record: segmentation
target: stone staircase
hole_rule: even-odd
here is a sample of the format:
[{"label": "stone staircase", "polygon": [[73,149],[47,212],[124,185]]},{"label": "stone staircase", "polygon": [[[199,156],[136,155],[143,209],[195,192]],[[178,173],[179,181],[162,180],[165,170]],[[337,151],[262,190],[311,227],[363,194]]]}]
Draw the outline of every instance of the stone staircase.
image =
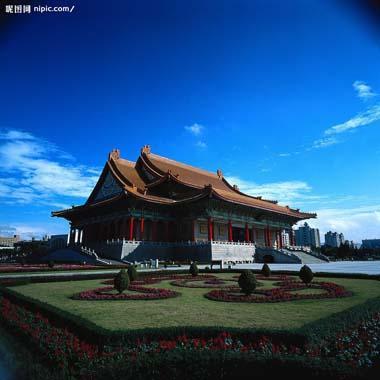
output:
[{"label": "stone staircase", "polygon": [[264,262],[268,260],[268,256],[272,257],[274,263],[295,263],[302,264],[323,263],[328,262],[328,259],[321,255],[318,256],[312,252],[308,252],[301,250],[297,250],[293,249],[291,250],[283,248],[282,249],[256,247],[255,262]]},{"label": "stone staircase", "polygon": [[301,251],[295,251],[294,254],[299,257],[302,263],[305,264],[323,263],[327,262],[326,261],[311,255],[311,254],[306,253]]}]

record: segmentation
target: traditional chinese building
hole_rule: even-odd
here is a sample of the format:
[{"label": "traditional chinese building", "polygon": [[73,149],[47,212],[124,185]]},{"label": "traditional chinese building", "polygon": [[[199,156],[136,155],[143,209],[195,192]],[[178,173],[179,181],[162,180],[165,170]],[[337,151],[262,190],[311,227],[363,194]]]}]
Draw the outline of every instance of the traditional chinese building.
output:
[{"label": "traditional chinese building", "polygon": [[242,193],[236,185],[232,185],[225,179],[220,169],[213,173],[153,154],[149,146],[144,146],[136,162],[120,158],[120,150],[113,150],[110,154],[99,179],[96,185],[85,204],[65,210],[53,212],[53,216],[66,218],[71,224],[69,239],[69,244],[78,244],[95,250],[99,256],[135,261],[157,258],[161,259],[209,261],[213,260],[234,261],[252,261],[257,248],[271,250],[284,248],[281,233],[288,232],[290,245],[294,245],[294,235],[291,227],[300,220],[314,218],[316,214],[307,213],[285,206],[280,206],[277,201],[263,199],[259,196],[252,196]]}]

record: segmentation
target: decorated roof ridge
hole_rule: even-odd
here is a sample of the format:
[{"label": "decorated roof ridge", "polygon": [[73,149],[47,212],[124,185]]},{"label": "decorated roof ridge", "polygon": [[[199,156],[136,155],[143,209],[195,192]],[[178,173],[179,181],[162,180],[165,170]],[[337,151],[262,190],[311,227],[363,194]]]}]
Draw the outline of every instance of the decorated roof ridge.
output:
[{"label": "decorated roof ridge", "polygon": [[[119,183],[123,189],[130,188],[135,188],[139,191],[143,193],[145,186],[144,182],[144,188],[138,187],[136,183],[130,178],[121,172],[120,168],[118,166],[119,163],[126,164],[131,168],[135,168],[136,163],[122,158],[120,156],[120,150],[117,149],[112,151],[109,155],[108,161],[107,162],[110,169],[115,178]],[[116,153],[112,154],[116,151]]]},{"label": "decorated roof ridge", "polygon": [[[195,172],[201,173],[216,178],[216,179],[221,178],[218,173],[222,174],[222,172],[219,168],[216,173],[203,169],[187,164],[162,156],[152,153],[149,149],[149,153],[143,152],[148,159],[149,161],[149,157],[153,157],[153,158],[158,160],[165,161],[179,167],[194,171]],[[154,163],[150,161],[153,166],[160,172],[162,172],[159,168],[155,167]]]},{"label": "decorated roof ridge", "polygon": [[107,163],[115,178],[120,184],[124,189],[127,184],[133,187],[133,182],[131,181],[125,176],[121,173],[117,166],[116,164],[115,166],[114,160],[109,160]]}]

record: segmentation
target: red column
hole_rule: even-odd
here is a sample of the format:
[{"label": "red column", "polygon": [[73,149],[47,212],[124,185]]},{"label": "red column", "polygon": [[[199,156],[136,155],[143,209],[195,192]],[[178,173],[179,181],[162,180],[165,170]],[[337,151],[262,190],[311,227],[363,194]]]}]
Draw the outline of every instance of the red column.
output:
[{"label": "red column", "polygon": [[195,220],[192,220],[191,225],[192,232],[191,239],[192,237],[192,241],[195,241]]},{"label": "red column", "polygon": [[158,221],[154,220],[152,222],[152,239],[153,241],[157,241],[157,222]]},{"label": "red column", "polygon": [[269,227],[268,230],[268,246],[271,247],[272,247],[272,242],[271,239],[272,241],[271,231]]},{"label": "red column", "polygon": [[282,235],[282,230],[279,230],[279,248],[283,248]]},{"label": "red column", "polygon": [[233,241],[233,236],[232,223],[230,220],[228,223],[228,241],[231,242]]},{"label": "red column", "polygon": [[133,240],[134,234],[134,218],[131,216],[129,219],[129,240]]},{"label": "red column", "polygon": [[208,218],[208,240],[211,241],[213,240],[213,223],[211,218]]},{"label": "red column", "polygon": [[249,242],[250,241],[249,236],[249,232],[248,223],[246,223],[245,226],[245,242]]},{"label": "red column", "polygon": [[252,227],[252,242],[254,242],[255,244],[256,240],[256,232],[254,227]]},{"label": "red column", "polygon": [[144,226],[145,228],[144,222],[144,218],[143,216],[140,220],[140,240],[144,240]]}]

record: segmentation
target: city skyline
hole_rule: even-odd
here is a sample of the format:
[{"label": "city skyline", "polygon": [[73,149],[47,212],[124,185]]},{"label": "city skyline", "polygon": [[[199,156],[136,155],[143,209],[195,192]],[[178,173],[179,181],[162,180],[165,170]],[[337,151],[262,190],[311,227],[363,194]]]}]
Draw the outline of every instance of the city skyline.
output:
[{"label": "city skyline", "polygon": [[380,80],[378,74],[380,49],[365,20],[338,2],[325,3],[296,1],[270,8],[264,1],[227,3],[195,1],[191,9],[185,4],[177,5],[130,3],[105,11],[84,0],[71,15],[14,15],[6,26],[5,37],[0,42],[3,59],[0,64],[3,75],[0,102],[0,234],[20,234],[24,236],[67,233],[68,223],[50,217],[51,211],[84,203],[95,183],[110,150],[119,147],[124,157],[135,157],[143,145],[150,144],[156,153],[214,172],[220,167],[228,180],[246,193],[276,200],[281,204],[317,213],[318,219],[307,221],[310,226],[319,229],[322,237],[329,230],[342,232],[348,240],[360,241],[379,237],[380,225],[380,178],[375,176],[380,162]]}]

